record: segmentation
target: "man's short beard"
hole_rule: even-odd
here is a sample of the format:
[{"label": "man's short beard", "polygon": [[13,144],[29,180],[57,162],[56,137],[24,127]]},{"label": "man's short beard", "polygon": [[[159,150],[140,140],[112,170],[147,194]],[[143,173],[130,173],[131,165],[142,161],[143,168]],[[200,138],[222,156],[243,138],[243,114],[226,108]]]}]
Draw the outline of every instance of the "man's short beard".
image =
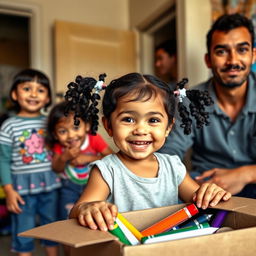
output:
[{"label": "man's short beard", "polygon": [[233,89],[231,88],[236,88],[241,86],[246,80],[245,81],[235,82],[229,82],[225,83],[221,80],[220,82],[219,80],[219,84],[223,87]]}]

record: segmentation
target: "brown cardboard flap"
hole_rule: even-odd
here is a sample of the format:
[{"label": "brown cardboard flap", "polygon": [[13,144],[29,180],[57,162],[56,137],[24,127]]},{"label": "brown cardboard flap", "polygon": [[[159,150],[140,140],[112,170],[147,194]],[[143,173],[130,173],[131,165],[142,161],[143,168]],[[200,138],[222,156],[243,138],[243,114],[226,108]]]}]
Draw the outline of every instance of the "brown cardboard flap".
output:
[{"label": "brown cardboard flap", "polygon": [[251,215],[256,215],[256,200],[254,199],[237,197],[233,196],[231,199],[226,202],[221,202],[213,208],[239,212],[239,213],[243,213]]},{"label": "brown cardboard flap", "polygon": [[78,247],[105,242],[116,240],[119,239],[109,233],[97,230],[91,230],[78,224],[74,218],[69,220],[59,221],[55,222],[45,225],[20,233],[19,236],[30,237],[51,240],[71,246]]}]

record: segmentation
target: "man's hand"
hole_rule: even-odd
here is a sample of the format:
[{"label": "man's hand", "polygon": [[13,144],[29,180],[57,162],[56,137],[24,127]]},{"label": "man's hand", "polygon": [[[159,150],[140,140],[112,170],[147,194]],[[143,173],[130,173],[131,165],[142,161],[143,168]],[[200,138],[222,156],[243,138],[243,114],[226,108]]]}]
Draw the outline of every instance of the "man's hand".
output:
[{"label": "man's hand", "polygon": [[204,181],[207,177],[207,183],[214,183],[216,184],[227,191],[228,191],[233,195],[239,193],[244,187],[244,186],[248,184],[247,180],[247,174],[243,168],[245,167],[238,167],[240,168],[231,169],[219,168],[215,168],[204,172],[202,175],[195,177],[195,180],[199,183],[204,183]]}]

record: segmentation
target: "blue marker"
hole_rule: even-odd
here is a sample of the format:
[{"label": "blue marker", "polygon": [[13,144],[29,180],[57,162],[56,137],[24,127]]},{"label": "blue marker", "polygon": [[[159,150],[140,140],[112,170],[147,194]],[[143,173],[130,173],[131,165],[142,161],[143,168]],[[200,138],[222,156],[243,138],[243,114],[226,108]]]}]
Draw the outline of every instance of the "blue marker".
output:
[{"label": "blue marker", "polygon": [[180,225],[180,228],[191,226],[197,226],[201,224],[202,223],[207,222],[211,219],[212,215],[213,214],[204,214],[200,216],[199,217],[192,220],[188,222],[183,225]]}]

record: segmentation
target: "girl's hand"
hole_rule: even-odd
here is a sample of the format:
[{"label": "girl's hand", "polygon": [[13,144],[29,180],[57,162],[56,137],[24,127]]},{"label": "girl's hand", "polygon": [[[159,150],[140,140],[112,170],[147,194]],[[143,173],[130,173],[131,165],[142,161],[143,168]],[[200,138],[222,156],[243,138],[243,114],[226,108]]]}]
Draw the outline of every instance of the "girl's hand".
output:
[{"label": "girl's hand", "polygon": [[77,205],[72,209],[71,216],[72,217],[74,216],[78,218],[79,223],[84,226],[88,226],[89,228],[94,229],[94,230],[99,229],[103,231],[112,230],[114,226],[114,221],[117,215],[118,211],[116,205],[114,205],[105,201],[95,201],[93,202],[85,203],[81,203]]},{"label": "girl's hand", "polygon": [[230,199],[231,198],[231,194],[220,187],[213,183],[203,183],[196,192],[193,197],[193,200],[196,204],[198,208],[206,209],[209,205],[212,206],[213,206],[217,205],[219,201],[223,200],[226,201]]},{"label": "girl's hand", "polygon": [[23,205],[25,205],[25,202],[19,194],[14,190],[9,190],[6,194],[6,201],[7,209],[11,212],[18,214],[22,212],[21,208],[19,207],[19,203]]}]

